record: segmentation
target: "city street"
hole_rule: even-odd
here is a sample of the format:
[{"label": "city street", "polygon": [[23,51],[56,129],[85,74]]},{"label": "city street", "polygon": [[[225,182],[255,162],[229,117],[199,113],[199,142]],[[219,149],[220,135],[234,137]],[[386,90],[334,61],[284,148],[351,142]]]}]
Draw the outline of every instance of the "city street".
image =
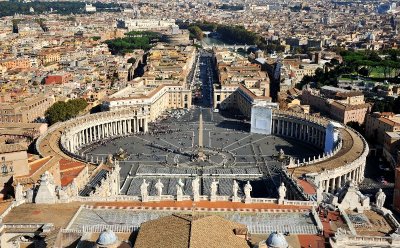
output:
[{"label": "city street", "polygon": [[215,75],[213,75],[214,71],[213,69],[212,54],[204,50],[200,50],[199,55],[199,61],[198,68],[196,68],[195,77],[193,81],[201,91],[202,96],[200,100],[195,102],[195,104],[201,106],[208,107],[212,106],[213,96],[213,83]]}]

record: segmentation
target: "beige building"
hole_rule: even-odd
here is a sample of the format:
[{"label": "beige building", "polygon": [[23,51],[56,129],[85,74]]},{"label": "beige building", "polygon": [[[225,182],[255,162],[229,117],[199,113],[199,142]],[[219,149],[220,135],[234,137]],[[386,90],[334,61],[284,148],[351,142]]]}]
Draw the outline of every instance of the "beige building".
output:
[{"label": "beige building", "polygon": [[103,109],[108,110],[114,110],[129,107],[138,107],[145,111],[150,119],[147,121],[153,121],[159,117],[164,111],[171,109],[191,108],[192,92],[181,85],[175,84],[161,84],[156,88],[144,86],[142,82],[136,85],[130,85],[107,98],[103,103]]},{"label": "beige building", "polygon": [[27,152],[27,148],[19,144],[0,144],[0,165],[1,169],[0,180],[0,197],[5,197],[12,194],[12,188],[11,186],[12,182],[11,178],[16,176],[23,175],[29,173],[28,158]]},{"label": "beige building", "polygon": [[267,73],[261,70],[261,65],[250,63],[247,59],[236,53],[225,49],[220,49],[214,48],[215,58],[217,65],[219,84],[214,86],[213,105],[214,108],[223,109],[232,108],[240,110],[243,115],[250,117],[252,104],[253,105],[263,101],[270,102],[270,82]]},{"label": "beige building", "polygon": [[29,58],[16,58],[12,59],[8,59],[0,60],[0,67],[3,67],[7,69],[7,70],[20,69],[26,69],[31,67],[31,63]]},{"label": "beige building", "polygon": [[44,65],[52,63],[59,62],[61,59],[61,54],[59,50],[53,49],[45,49],[47,50],[43,50],[37,54],[37,58],[39,62],[40,61],[41,64]]},{"label": "beige building", "polygon": [[182,85],[186,83],[188,75],[192,68],[195,60],[196,52],[195,47],[191,46],[180,47],[170,46],[165,46],[160,44],[150,50],[147,59],[147,68],[142,78],[146,78],[146,85],[151,86],[157,86],[163,83],[164,80],[168,80],[175,81]]},{"label": "beige building", "polygon": [[400,116],[390,112],[386,112],[380,113],[376,112],[371,114],[367,116],[366,120],[365,129],[366,137],[372,141],[374,145],[378,148],[382,148],[383,155],[388,162],[395,168],[398,164],[399,158],[398,153],[400,146]]},{"label": "beige building", "polygon": [[365,126],[365,133],[367,138],[374,141],[374,144],[379,145],[384,145],[385,136],[386,132],[400,132],[400,116],[396,115],[391,112],[384,112],[380,113],[376,112],[371,114],[367,116]]},{"label": "beige building", "polygon": [[17,99],[15,101],[3,103],[0,103],[0,122],[7,122],[22,123],[33,122],[36,118],[40,117],[44,117],[45,112],[48,108],[54,104],[55,100],[53,96],[38,95],[33,97],[27,98],[21,100]]},{"label": "beige building", "polygon": [[364,102],[364,95],[360,92],[351,91],[343,89],[333,87],[329,86],[323,86],[320,91],[316,90],[310,89],[303,90],[301,97],[302,103],[303,104],[309,105],[316,110],[327,114],[333,119],[341,122],[346,124],[349,122],[358,122],[359,124],[363,124],[365,120],[366,115],[370,109],[370,105]]}]

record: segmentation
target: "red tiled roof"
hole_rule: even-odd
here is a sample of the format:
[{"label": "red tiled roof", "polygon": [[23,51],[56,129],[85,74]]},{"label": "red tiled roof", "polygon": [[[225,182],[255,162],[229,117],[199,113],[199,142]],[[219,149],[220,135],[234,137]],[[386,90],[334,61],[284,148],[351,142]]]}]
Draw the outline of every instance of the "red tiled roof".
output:
[{"label": "red tiled roof", "polygon": [[296,180],[301,186],[304,190],[305,193],[308,194],[315,194],[316,192],[315,188],[308,182],[304,180],[300,179],[296,179]]},{"label": "red tiled roof", "polygon": [[64,171],[60,172],[61,180],[61,186],[63,187],[69,185],[73,180],[75,178],[79,175],[84,168],[84,166],[83,166],[81,167],[80,167],[68,170],[69,171]]},{"label": "red tiled roof", "polygon": [[74,178],[76,178],[82,171],[85,167],[85,164],[82,163],[77,161],[68,160],[63,158],[59,161],[60,167],[60,174],[61,186],[66,186],[72,182]]},{"label": "red tiled roof", "polygon": [[24,175],[20,177],[32,176],[31,175],[33,174],[48,162],[50,161],[52,157],[50,156],[46,157],[29,163],[30,168],[29,175]]},{"label": "red tiled roof", "polygon": [[297,235],[301,247],[325,247],[325,242],[324,237],[315,235]]},{"label": "red tiled roof", "polygon": [[82,167],[85,165],[82,163],[77,161],[69,160],[63,158],[59,161],[60,167],[60,171],[62,171],[76,168],[77,167]]}]

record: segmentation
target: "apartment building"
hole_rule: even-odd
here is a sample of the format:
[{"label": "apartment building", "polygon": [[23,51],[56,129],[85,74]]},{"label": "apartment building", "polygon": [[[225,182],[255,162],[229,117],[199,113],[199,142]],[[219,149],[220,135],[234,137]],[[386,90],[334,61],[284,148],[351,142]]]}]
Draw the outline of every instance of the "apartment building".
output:
[{"label": "apartment building", "polygon": [[301,97],[302,104],[310,105],[314,110],[320,111],[328,115],[333,119],[340,122],[346,124],[349,122],[358,122],[359,124],[363,124],[365,120],[366,115],[370,109],[370,105],[364,102],[364,96],[362,92],[352,91],[347,90],[329,86],[324,86],[319,90],[307,89],[303,90]]},{"label": "apartment building", "polygon": [[11,102],[6,102],[0,103],[0,122],[12,122],[16,123],[20,122],[23,123],[32,122],[39,117],[44,117],[45,112],[48,108],[54,104],[55,100],[53,96],[39,95],[37,96],[29,97],[21,100],[17,99]]}]

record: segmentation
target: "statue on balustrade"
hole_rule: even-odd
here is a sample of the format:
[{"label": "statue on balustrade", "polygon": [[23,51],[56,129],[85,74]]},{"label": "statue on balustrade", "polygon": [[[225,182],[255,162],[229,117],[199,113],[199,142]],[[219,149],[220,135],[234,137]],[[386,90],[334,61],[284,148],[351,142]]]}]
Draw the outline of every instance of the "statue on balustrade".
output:
[{"label": "statue on balustrade", "polygon": [[147,202],[148,200],[148,190],[149,182],[148,184],[144,178],[143,181],[143,182],[140,187],[141,191],[141,194],[142,202]]},{"label": "statue on balustrade", "polygon": [[18,202],[23,200],[24,199],[23,192],[23,187],[18,181],[18,183],[15,188],[15,201],[17,201]]},{"label": "statue on balustrade", "polygon": [[281,160],[285,159],[285,154],[283,150],[284,149],[281,149],[279,150],[278,159]]},{"label": "statue on balustrade", "polygon": [[317,203],[321,203],[323,200],[323,190],[322,185],[320,182],[316,190],[316,197]]},{"label": "statue on balustrade", "polygon": [[236,180],[234,180],[233,183],[233,190],[232,188],[233,194],[233,198],[236,199],[238,198],[238,194],[239,186]]},{"label": "statue on balustrade", "polygon": [[278,204],[282,204],[284,199],[285,199],[286,195],[286,192],[287,190],[283,182],[282,182],[279,188],[278,189],[278,193],[279,197],[278,200]]},{"label": "statue on balustrade", "polygon": [[248,180],[244,188],[245,198],[245,203],[251,203],[251,195],[252,187],[249,181]]},{"label": "statue on balustrade", "polygon": [[112,165],[113,163],[113,155],[112,154],[108,154],[107,159],[107,163],[108,165]]},{"label": "statue on balustrade", "polygon": [[184,184],[181,180],[180,178],[176,186],[177,192],[177,201],[182,201],[183,193],[183,188]]},{"label": "statue on balustrade", "polygon": [[218,180],[217,182],[214,178],[213,181],[211,184],[211,195],[210,193],[211,198],[215,198],[217,196],[218,186]]},{"label": "statue on balustrade", "polygon": [[155,185],[156,190],[157,188],[157,193],[158,197],[161,197],[162,193],[162,190],[164,186],[160,179],[159,178],[156,184]]},{"label": "statue on balustrade", "polygon": [[193,180],[192,181],[192,187],[193,197],[194,201],[199,201],[199,195],[200,197],[199,190],[200,185],[199,178],[197,177]]},{"label": "statue on balustrade", "polygon": [[376,206],[379,210],[380,209],[384,206],[385,198],[386,200],[386,195],[381,188],[380,188],[378,192],[377,192],[375,196],[376,200]]}]

